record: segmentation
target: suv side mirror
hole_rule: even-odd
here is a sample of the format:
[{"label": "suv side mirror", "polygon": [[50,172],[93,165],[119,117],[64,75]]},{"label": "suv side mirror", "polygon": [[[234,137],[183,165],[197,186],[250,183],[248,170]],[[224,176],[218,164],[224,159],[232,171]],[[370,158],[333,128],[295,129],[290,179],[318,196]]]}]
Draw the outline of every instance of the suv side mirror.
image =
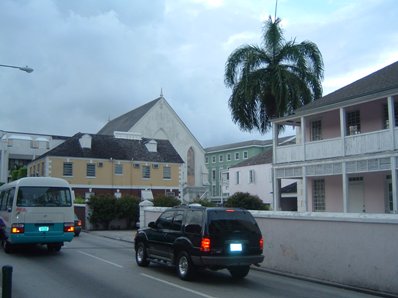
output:
[{"label": "suv side mirror", "polygon": [[151,228],[156,229],[156,225],[155,222],[151,221],[153,222],[149,222],[148,227]]},{"label": "suv side mirror", "polygon": [[202,229],[202,227],[200,225],[196,224],[190,224],[185,227],[185,232],[187,233],[200,234]]}]

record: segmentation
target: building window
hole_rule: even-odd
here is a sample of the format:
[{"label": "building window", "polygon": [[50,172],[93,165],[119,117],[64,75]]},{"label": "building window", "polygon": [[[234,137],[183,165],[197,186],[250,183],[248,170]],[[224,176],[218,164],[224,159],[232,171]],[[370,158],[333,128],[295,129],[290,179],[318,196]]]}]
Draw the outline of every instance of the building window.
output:
[{"label": "building window", "polygon": [[393,213],[393,193],[392,186],[391,175],[388,175],[387,178],[387,186],[388,188],[387,192],[386,205],[386,213]]},{"label": "building window", "polygon": [[216,185],[212,185],[212,195],[214,198],[217,194],[216,193]]},{"label": "building window", "polygon": [[45,174],[45,164],[46,163],[42,162],[41,169],[41,176],[44,176]]},{"label": "building window", "polygon": [[231,155],[229,152],[227,155],[227,161],[231,161]]},{"label": "building window", "polygon": [[235,160],[239,160],[240,159],[240,155],[239,152],[236,152],[235,155]]},{"label": "building window", "polygon": [[32,140],[31,143],[31,148],[36,149],[40,148],[39,147],[39,142],[35,140]]},{"label": "building window", "polygon": [[214,168],[212,171],[212,180],[215,181],[216,179],[216,171]]},{"label": "building window", "polygon": [[360,111],[358,110],[354,111],[351,111],[346,113],[346,134],[348,135],[352,135],[359,134],[361,130],[360,123]]},{"label": "building window", "polygon": [[96,175],[96,167],[94,163],[88,163],[86,169],[86,173],[87,177],[95,177]]},{"label": "building window", "polygon": [[212,156],[212,163],[216,163],[216,156]]},{"label": "building window", "polygon": [[123,173],[123,165],[121,164],[116,164],[115,167],[115,174],[118,175],[122,175]]},{"label": "building window", "polygon": [[[388,129],[390,127],[389,122],[388,110],[388,106],[386,103],[384,106],[383,129]],[[398,103],[396,102],[394,102],[394,110],[395,126],[398,126]]]},{"label": "building window", "polygon": [[243,153],[243,159],[248,159],[248,153],[249,152],[245,151]]},{"label": "building window", "polygon": [[209,157],[207,155],[205,158],[205,163],[208,164],[209,162]]},{"label": "building window", "polygon": [[322,139],[322,131],[321,120],[316,120],[318,121],[312,121],[311,124],[311,141],[323,140]]},{"label": "building window", "polygon": [[314,211],[325,211],[325,183],[324,179],[317,179],[313,181],[313,202],[314,208],[313,206]]},{"label": "building window", "polygon": [[219,162],[223,162],[223,155],[219,155]]},{"label": "building window", "polygon": [[[73,164],[70,162],[64,162],[63,167],[63,176],[73,176]],[[34,170],[33,171],[34,173]]]},{"label": "building window", "polygon": [[240,173],[238,170],[236,173],[236,184],[239,184],[240,182]]},{"label": "building window", "polygon": [[163,166],[163,179],[171,179],[171,167],[169,166]]},{"label": "building window", "polygon": [[147,179],[151,178],[150,177],[150,166],[146,165],[142,166],[142,178]]},{"label": "building window", "polygon": [[255,181],[255,172],[254,170],[250,170],[249,173],[249,183],[254,183]]}]

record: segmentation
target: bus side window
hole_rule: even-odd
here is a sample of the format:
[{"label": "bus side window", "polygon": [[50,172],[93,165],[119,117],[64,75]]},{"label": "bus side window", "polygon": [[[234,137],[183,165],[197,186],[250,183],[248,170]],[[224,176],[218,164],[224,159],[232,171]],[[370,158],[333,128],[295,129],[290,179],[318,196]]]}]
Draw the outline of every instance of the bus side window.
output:
[{"label": "bus side window", "polygon": [[10,190],[8,196],[7,206],[7,210],[11,210],[13,205],[13,202],[15,194],[15,189],[13,188],[11,189]]},{"label": "bus side window", "polygon": [[1,191],[0,194],[0,211],[5,210],[6,210],[6,202],[5,191]]}]

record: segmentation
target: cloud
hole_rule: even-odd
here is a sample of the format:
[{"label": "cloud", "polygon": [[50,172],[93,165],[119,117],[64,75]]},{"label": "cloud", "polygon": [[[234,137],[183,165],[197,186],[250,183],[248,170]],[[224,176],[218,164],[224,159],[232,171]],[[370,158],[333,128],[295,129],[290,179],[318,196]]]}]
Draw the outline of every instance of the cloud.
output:
[{"label": "cloud", "polygon": [[[253,139],[271,138],[270,134],[263,136],[258,133],[243,132],[232,121],[227,102],[232,91],[224,86],[224,68],[226,60],[232,51],[243,44],[261,45],[262,30],[264,17],[274,13],[275,1],[150,0],[117,0],[67,0],[2,0],[0,4],[0,64],[27,65],[35,69],[32,74],[9,69],[0,69],[1,102],[6,108],[0,109],[0,129],[14,131],[72,135],[79,131],[96,133],[109,120],[158,97],[162,88],[165,97],[204,147]],[[358,1],[301,1],[281,0],[278,4],[278,14],[284,21],[285,38],[314,41],[321,49],[325,63],[324,91],[345,86],[348,80],[397,60],[398,37],[394,26],[398,8],[393,0]]]}]

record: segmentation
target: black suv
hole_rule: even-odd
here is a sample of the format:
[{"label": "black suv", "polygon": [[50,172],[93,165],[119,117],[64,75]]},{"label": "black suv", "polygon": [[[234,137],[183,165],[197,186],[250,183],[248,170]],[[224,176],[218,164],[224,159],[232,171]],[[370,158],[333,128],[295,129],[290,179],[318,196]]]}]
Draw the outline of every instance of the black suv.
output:
[{"label": "black suv", "polygon": [[227,268],[233,278],[243,278],[248,274],[251,264],[257,264],[263,261],[263,239],[259,228],[251,213],[246,210],[238,208],[208,208],[200,206],[184,206],[169,209],[163,212],[155,222],[150,222],[147,228],[139,229],[135,238],[136,263],[140,266],[148,266],[150,262],[161,263],[176,266],[178,275],[184,280],[191,279],[197,268],[208,268],[214,270]]}]

